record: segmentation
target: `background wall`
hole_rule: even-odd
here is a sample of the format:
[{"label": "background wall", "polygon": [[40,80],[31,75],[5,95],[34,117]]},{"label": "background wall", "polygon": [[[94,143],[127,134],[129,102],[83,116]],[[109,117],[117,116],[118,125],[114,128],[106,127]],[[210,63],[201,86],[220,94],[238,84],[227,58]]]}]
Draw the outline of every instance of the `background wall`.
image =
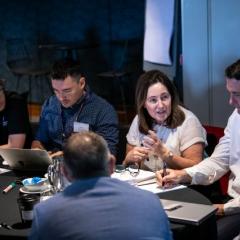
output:
[{"label": "background wall", "polygon": [[[15,80],[14,76],[7,72],[7,65],[3,66],[7,59],[7,54],[4,47],[7,40],[14,38],[22,38],[24,41],[33,59],[40,57],[45,65],[50,64],[56,59],[61,58],[62,54],[60,51],[43,49],[39,50],[37,45],[48,43],[77,43],[87,47],[80,48],[76,52],[76,57],[82,66],[83,72],[88,76],[88,82],[93,89],[99,93],[103,90],[102,85],[96,75],[97,73],[123,66],[119,66],[120,63],[128,64],[128,62],[133,61],[134,73],[129,81],[129,89],[134,88],[135,81],[142,69],[142,49],[141,49],[143,37],[144,25],[144,1],[133,0],[129,1],[125,0],[92,0],[88,1],[84,0],[65,0],[61,1],[53,0],[24,0],[20,1],[16,0],[1,0],[0,14],[1,18],[0,25],[0,33],[1,57],[2,58],[0,75],[8,79],[7,86],[9,89],[14,88]],[[125,40],[129,40],[128,49],[130,53],[126,56],[122,56]],[[23,80],[21,92],[27,88],[27,82]],[[132,102],[132,97],[129,97],[127,101]]]},{"label": "background wall", "polygon": [[[39,59],[46,65],[50,65],[56,59],[61,58],[62,54],[60,51],[39,49],[37,45],[47,43],[79,43],[86,47],[76,50],[76,56],[82,67],[83,71],[87,76],[90,87],[99,94],[104,96],[110,92],[109,83],[98,78],[97,73],[112,69],[128,69],[131,73],[130,78],[125,81],[124,86],[127,98],[127,103],[131,105],[134,101],[134,90],[136,81],[142,70],[142,63],[145,4],[145,0],[65,0],[61,1],[53,0],[2,0],[0,11],[0,77],[7,78],[7,88],[16,89],[16,79],[7,66],[8,55],[6,51],[6,40],[14,38],[23,38],[26,45],[33,59]],[[183,60],[183,99],[186,106],[196,113],[203,123],[221,126],[225,126],[228,117],[232,110],[228,103],[228,95],[225,89],[224,74],[224,68],[239,57],[240,47],[237,35],[239,27],[240,18],[238,11],[240,4],[239,0],[175,0],[181,7],[180,15],[174,20],[177,26],[181,20],[182,35],[176,44],[182,48]],[[176,70],[179,65],[177,56],[172,69],[176,72],[176,78],[181,80],[181,73]],[[26,91],[28,83],[25,78],[21,83],[21,91]],[[38,97],[37,91],[41,83],[36,81],[34,96]],[[123,51],[127,41],[128,45],[126,55]],[[49,96],[49,89],[45,88],[45,97]],[[45,99],[35,99],[35,101],[41,101]],[[170,70],[169,75],[174,76]]]},{"label": "background wall", "polygon": [[219,126],[225,126],[228,118],[233,109],[228,103],[228,94],[225,88],[224,69],[230,64],[237,60],[240,55],[240,48],[239,41],[236,35],[239,29],[240,16],[237,11],[240,7],[240,1],[234,0],[182,0],[182,40],[183,62],[183,82],[184,104],[196,113],[203,123]]}]

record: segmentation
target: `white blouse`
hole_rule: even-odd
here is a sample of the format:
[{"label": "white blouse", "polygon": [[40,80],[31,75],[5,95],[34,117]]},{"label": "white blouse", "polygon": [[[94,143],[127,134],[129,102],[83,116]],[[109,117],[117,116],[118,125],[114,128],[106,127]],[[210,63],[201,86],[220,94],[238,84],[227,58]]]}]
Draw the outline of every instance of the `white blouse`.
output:
[{"label": "white blouse", "polygon": [[[170,129],[163,125],[156,125],[152,127],[156,132],[158,137],[166,146],[170,150],[176,155],[181,155],[181,153],[189,147],[196,143],[203,142],[207,146],[206,136],[206,132],[197,117],[190,111],[182,107],[181,108],[185,115],[185,119],[183,124],[174,129]],[[126,137],[129,144],[135,146],[140,146],[143,140],[144,134],[140,133],[139,128],[138,116],[135,117],[131,125],[128,133]],[[156,166],[156,160],[150,157],[149,160],[145,160],[144,163],[147,167],[154,171],[162,167],[161,160]]]}]

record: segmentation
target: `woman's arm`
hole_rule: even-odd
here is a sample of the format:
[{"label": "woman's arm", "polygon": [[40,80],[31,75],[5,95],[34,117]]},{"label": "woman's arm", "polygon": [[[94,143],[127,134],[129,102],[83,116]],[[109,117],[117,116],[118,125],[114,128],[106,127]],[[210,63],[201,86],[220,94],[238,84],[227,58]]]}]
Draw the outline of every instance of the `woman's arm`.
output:
[{"label": "woman's arm", "polygon": [[25,143],[26,135],[27,134],[12,134],[8,136],[8,143],[4,145],[1,145],[0,148],[23,148]]},{"label": "woman's arm", "polygon": [[181,169],[185,168],[190,167],[199,163],[203,159],[204,145],[203,143],[196,143],[194,144],[182,152],[181,151],[181,156],[180,156],[173,154],[172,158],[171,156],[170,158],[168,153],[168,155],[165,155],[165,159],[164,160],[166,161],[169,168],[177,169]]}]

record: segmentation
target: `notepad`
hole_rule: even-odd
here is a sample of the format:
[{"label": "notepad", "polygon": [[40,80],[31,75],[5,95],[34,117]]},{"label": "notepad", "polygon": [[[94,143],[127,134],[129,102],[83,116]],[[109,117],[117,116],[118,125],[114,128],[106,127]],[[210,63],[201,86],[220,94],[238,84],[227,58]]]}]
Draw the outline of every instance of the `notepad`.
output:
[{"label": "notepad", "polygon": [[213,215],[218,210],[212,205],[207,205],[203,204],[191,203],[179,201],[160,199],[161,202],[166,213],[171,221],[181,223],[193,225],[199,225],[205,220],[209,217]]}]

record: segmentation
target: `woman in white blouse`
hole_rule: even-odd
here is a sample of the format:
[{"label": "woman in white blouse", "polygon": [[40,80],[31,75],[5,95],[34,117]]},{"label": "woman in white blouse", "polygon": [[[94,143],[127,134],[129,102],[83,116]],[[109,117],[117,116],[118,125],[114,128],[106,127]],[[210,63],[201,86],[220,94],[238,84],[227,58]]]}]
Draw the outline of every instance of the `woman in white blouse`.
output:
[{"label": "woman in white blouse", "polygon": [[192,166],[200,162],[203,158],[204,149],[206,144],[206,132],[197,118],[193,113],[179,105],[179,100],[174,86],[167,76],[163,73],[157,70],[153,70],[145,73],[139,78],[136,89],[136,96],[137,114],[132,123],[127,136],[126,156],[123,164],[127,165],[131,163],[141,163],[141,167],[147,169],[154,171],[162,168],[164,161],[168,168],[180,169]]}]

